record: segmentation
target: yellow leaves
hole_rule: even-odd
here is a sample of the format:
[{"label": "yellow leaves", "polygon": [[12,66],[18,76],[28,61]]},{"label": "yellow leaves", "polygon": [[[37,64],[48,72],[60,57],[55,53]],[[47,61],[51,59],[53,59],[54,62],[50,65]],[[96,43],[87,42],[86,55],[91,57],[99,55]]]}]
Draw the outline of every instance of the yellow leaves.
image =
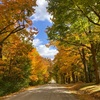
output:
[{"label": "yellow leaves", "polygon": [[31,81],[33,81],[42,80],[42,79],[46,77],[46,79],[49,75],[48,74],[48,66],[49,66],[47,61],[39,55],[39,54],[36,49],[35,47],[30,53],[29,51],[29,57],[31,61],[31,65],[32,63],[31,68],[31,77],[30,75]]},{"label": "yellow leaves", "polygon": [[38,78],[37,75],[34,75],[30,76],[30,78],[31,80],[36,82],[37,80],[38,82]]},{"label": "yellow leaves", "polygon": [[45,73],[44,75],[46,79],[47,78],[49,77],[49,73]]},{"label": "yellow leaves", "polygon": [[66,73],[67,71],[66,72],[67,67],[66,69],[67,66],[62,66],[60,69],[61,72]]},{"label": "yellow leaves", "polygon": [[76,40],[80,40],[80,39],[79,35],[75,35]]},{"label": "yellow leaves", "polygon": [[20,68],[14,67],[11,69],[15,72],[16,72],[20,73],[22,70]]},{"label": "yellow leaves", "polygon": [[33,6],[36,6],[36,0],[2,0],[0,3],[0,29],[2,30],[1,33],[4,34],[8,32],[9,32],[9,33],[13,31],[11,30],[16,30],[16,29],[17,26],[21,26],[20,28],[22,28],[22,27],[22,23],[24,27],[26,23],[27,24],[29,25],[27,26],[31,26],[32,24],[32,20],[29,18],[32,14],[33,16],[34,10]]},{"label": "yellow leaves", "polygon": [[80,61],[81,59],[78,51],[77,48],[73,47],[75,46],[66,47],[62,46],[64,47],[60,46],[62,47],[59,46],[59,52],[56,56],[55,60],[55,64],[56,62],[60,69],[61,74],[62,73],[66,73],[70,71],[71,71],[73,66],[78,66],[80,64],[79,68],[80,67],[82,67],[80,63],[82,62]]},{"label": "yellow leaves", "polygon": [[35,47],[34,50],[33,48],[31,52],[29,52],[29,55],[30,57],[37,56],[39,55]]},{"label": "yellow leaves", "polygon": [[5,61],[4,61],[0,59],[0,65],[4,66],[6,64]]},{"label": "yellow leaves", "polygon": [[0,59],[0,75],[4,74],[4,71],[6,68],[4,61],[1,61]]},{"label": "yellow leaves", "polygon": [[96,34],[98,35],[92,36],[92,40],[95,42],[98,42],[96,41],[100,42],[100,35]]},{"label": "yellow leaves", "polygon": [[30,59],[33,66],[37,66],[35,65],[39,64],[40,58],[40,56],[35,47],[30,53],[29,51],[29,55],[28,53]]}]

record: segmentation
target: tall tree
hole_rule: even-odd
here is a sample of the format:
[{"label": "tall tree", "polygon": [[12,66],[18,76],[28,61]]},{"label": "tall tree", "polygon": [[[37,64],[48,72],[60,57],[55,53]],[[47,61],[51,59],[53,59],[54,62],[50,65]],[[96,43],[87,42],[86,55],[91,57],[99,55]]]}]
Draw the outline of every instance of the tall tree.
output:
[{"label": "tall tree", "polygon": [[31,61],[31,73],[30,77],[31,81],[31,85],[36,84],[37,84],[41,83],[39,84],[44,83],[48,81],[49,74],[49,70],[48,72],[49,65],[48,60],[45,59],[40,56],[35,47],[29,54],[29,57]]},{"label": "tall tree", "polygon": [[5,62],[5,65],[0,68],[0,88],[1,90],[0,95],[4,95],[8,93],[14,92],[22,88],[23,87],[25,87],[29,85],[30,79],[29,80],[31,66],[30,61],[30,59],[28,57],[28,51],[29,53],[32,49],[32,47],[31,43],[23,41],[22,41],[18,35],[13,34],[13,35],[6,40],[6,43],[8,44],[4,44],[3,47],[3,58]]},{"label": "tall tree", "polygon": [[[93,60],[93,64],[95,71],[96,83],[99,83],[100,81],[98,70],[98,64],[96,59],[97,55],[98,48],[100,44],[100,41],[98,41],[98,37],[100,37],[100,30],[97,31],[95,30],[97,27],[100,28],[100,12],[99,8],[100,2],[99,0],[93,0],[91,3],[90,0],[86,1],[88,0],[61,0],[63,1],[55,0],[47,0],[49,4],[48,11],[53,15],[52,22],[53,20],[53,24],[52,27],[49,27],[47,32],[49,37],[49,39],[59,40],[64,44],[69,44],[79,46],[84,46],[88,48],[91,52]],[[74,41],[76,33],[80,33],[78,34],[79,40],[78,37],[76,42],[76,40]],[[67,40],[66,42],[66,38],[70,40],[69,41]],[[86,45],[89,43],[89,46]],[[95,39],[93,38],[96,37]]]},{"label": "tall tree", "polygon": [[[10,35],[15,33],[19,31],[25,29],[23,28],[27,28],[32,25],[32,20],[31,22],[30,17],[34,12],[34,8],[32,7],[36,6],[36,0],[27,0],[29,1],[25,0],[0,0],[0,58],[2,58],[2,45],[3,43]],[[30,27],[31,28],[31,32],[32,32],[32,28]],[[34,31],[34,28],[33,29]],[[35,31],[34,32],[35,34]]]}]

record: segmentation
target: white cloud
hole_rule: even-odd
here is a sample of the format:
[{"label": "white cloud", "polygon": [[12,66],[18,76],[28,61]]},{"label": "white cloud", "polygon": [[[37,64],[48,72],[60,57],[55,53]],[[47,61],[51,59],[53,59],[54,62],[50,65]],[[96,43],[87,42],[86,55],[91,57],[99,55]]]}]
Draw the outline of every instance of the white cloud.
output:
[{"label": "white cloud", "polygon": [[46,6],[47,8],[48,4],[46,0],[37,0],[37,5],[39,6],[35,7],[35,15],[34,13],[32,17],[30,17],[34,20],[32,21],[36,21],[41,20],[41,21],[48,20],[50,22],[51,22],[50,17],[51,19],[51,15],[47,12]]},{"label": "white cloud", "polygon": [[37,48],[37,50],[42,57],[49,58],[53,60],[54,59],[54,55],[55,55],[59,52],[57,50],[50,47],[48,48],[44,45],[39,45]]},{"label": "white cloud", "polygon": [[41,41],[40,40],[36,38],[36,39],[33,40],[33,44],[36,48],[37,47],[43,42]]},{"label": "white cloud", "polygon": [[33,44],[37,49],[37,50],[42,57],[46,58],[50,58],[52,61],[54,58],[54,57],[58,52],[55,48],[49,47],[47,47],[41,43],[43,42],[38,39],[34,39]]}]

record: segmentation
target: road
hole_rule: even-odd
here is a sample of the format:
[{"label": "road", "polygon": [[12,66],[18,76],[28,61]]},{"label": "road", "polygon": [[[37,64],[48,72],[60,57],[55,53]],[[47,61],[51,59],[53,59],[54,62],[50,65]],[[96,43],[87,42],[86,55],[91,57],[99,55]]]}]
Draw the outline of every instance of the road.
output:
[{"label": "road", "polygon": [[75,98],[70,92],[70,91],[67,90],[66,87],[56,84],[46,84],[48,85],[39,86],[41,87],[34,88],[30,90],[28,90],[19,94],[13,96],[5,100],[79,100]]}]

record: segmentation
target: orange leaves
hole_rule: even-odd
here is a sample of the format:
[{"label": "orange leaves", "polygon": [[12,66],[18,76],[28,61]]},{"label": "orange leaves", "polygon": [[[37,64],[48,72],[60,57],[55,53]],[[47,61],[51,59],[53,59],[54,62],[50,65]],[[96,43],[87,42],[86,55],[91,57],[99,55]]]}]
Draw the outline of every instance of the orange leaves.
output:
[{"label": "orange leaves", "polygon": [[33,81],[37,82],[38,80],[38,79],[37,75],[31,75],[30,77],[31,81]]},{"label": "orange leaves", "polygon": [[32,20],[28,19],[26,19],[26,22],[30,25],[32,25]]},{"label": "orange leaves", "polygon": [[[5,34],[6,34],[4,38],[3,36],[0,40],[1,43],[5,41],[1,41],[1,40],[5,40],[6,38],[12,34],[24,29],[25,28],[29,28],[27,27],[32,26],[32,20],[30,18],[31,14],[32,16],[34,12],[34,10],[33,6],[36,6],[36,0],[1,0],[0,3],[0,35]],[[35,34],[35,31],[34,32]],[[36,32],[37,34],[37,31]]]},{"label": "orange leaves", "polygon": [[37,82],[35,81],[42,80],[45,78],[47,79],[49,77],[48,70],[49,65],[47,60],[41,57],[37,51],[35,47],[30,53],[29,51],[29,57],[31,61],[31,70],[32,68],[31,72],[31,76],[30,77],[31,81],[35,82],[34,81]]},{"label": "orange leaves", "polygon": [[60,70],[58,70],[62,73],[66,73],[72,70],[73,66],[78,66],[80,64],[81,66],[80,62],[81,64],[80,60],[80,56],[77,50],[74,46],[69,47],[59,46],[59,52],[56,56],[55,61],[55,63],[59,66]]},{"label": "orange leaves", "polygon": [[40,58],[40,56],[38,52],[37,52],[35,48],[34,49],[33,48],[31,52],[29,52],[29,58],[31,59],[32,63],[33,64],[38,63]]},{"label": "orange leaves", "polygon": [[20,39],[21,38],[17,36],[19,35],[13,34],[12,33],[11,37],[8,38],[3,45],[3,50],[2,52],[4,60],[3,58],[3,60],[7,63],[3,66],[0,67],[3,69],[0,69],[0,74],[3,74],[1,75],[2,79],[4,76],[4,81],[17,82],[22,82],[22,80],[24,84],[24,81],[29,80],[30,70],[30,61],[28,57],[28,52],[31,50],[32,46],[28,43],[24,41],[24,42]]}]

